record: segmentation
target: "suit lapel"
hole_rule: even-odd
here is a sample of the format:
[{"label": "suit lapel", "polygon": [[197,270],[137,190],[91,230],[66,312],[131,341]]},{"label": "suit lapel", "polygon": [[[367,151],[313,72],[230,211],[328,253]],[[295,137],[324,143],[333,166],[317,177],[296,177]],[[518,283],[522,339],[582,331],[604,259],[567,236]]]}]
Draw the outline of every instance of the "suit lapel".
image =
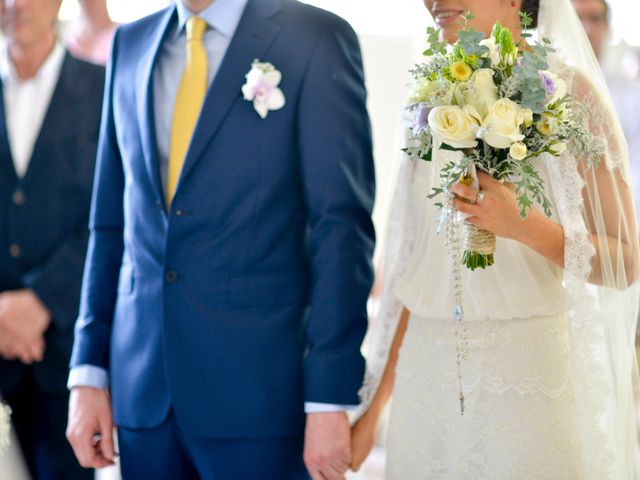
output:
[{"label": "suit lapel", "polygon": [[0,81],[0,171],[8,177],[13,184],[17,181],[17,176],[14,165],[12,156],[6,124],[3,87]]},{"label": "suit lapel", "polygon": [[218,72],[208,92],[187,154],[178,186],[178,190],[186,177],[197,162],[208,144],[216,134],[233,105],[241,97],[241,88],[245,81],[245,76],[250,69],[254,59],[260,59],[279,32],[280,26],[271,18],[281,9],[280,0],[250,0],[247,6]]},{"label": "suit lapel", "polygon": [[[175,7],[169,8],[161,20],[149,34],[150,46],[146,55],[140,59],[136,85],[132,86],[136,91],[136,100],[142,149],[144,154],[144,159],[149,176],[157,196],[157,200],[161,205],[165,204],[160,172],[155,123],[153,84],[153,74],[164,39],[174,18],[177,14]],[[142,88],[136,88],[138,84]]]}]

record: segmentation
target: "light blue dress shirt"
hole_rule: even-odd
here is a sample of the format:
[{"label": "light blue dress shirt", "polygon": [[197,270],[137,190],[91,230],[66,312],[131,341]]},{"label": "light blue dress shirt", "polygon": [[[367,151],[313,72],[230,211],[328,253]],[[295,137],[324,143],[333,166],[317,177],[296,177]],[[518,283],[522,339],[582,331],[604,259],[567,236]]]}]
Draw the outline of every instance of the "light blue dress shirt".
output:
[{"label": "light blue dress shirt", "polygon": [[[177,1],[178,23],[173,26],[162,45],[154,72],[153,86],[156,138],[160,163],[160,170],[163,187],[166,193],[168,162],[173,112],[175,99],[186,61],[186,21],[194,15],[181,1]],[[248,0],[216,0],[208,7],[198,14],[208,25],[203,40],[208,59],[208,86],[210,86],[217,73],[240,21]],[[87,386],[102,389],[108,388],[108,375],[104,369],[90,365],[80,365],[71,370],[68,381],[68,388]],[[354,409],[354,406],[306,402],[305,411],[309,413],[342,411]]]},{"label": "light blue dress shirt", "polygon": [[[194,14],[185,7],[182,2],[177,1],[178,23],[166,38],[161,48],[153,78],[155,125],[162,183],[166,194],[167,177],[172,121],[175,99],[185,65],[186,57],[186,23]],[[208,59],[207,69],[208,79],[208,86],[210,86],[217,73],[242,16],[248,0],[217,0],[198,15],[205,20],[208,26],[203,39]]]}]

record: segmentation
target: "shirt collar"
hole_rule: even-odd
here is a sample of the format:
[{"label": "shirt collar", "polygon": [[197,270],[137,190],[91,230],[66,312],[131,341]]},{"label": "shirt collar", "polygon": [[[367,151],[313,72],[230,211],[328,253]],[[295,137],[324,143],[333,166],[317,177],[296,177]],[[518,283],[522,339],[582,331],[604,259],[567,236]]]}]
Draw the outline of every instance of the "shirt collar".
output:
[{"label": "shirt collar", "polygon": [[[248,0],[215,0],[212,4],[197,15],[205,20],[209,26],[230,39],[234,34],[242,16]],[[195,15],[185,5],[182,0],[176,0],[178,16],[178,33],[184,32],[185,25],[188,19]]]},{"label": "shirt collar", "polygon": [[[49,76],[55,74],[61,66],[65,55],[65,49],[59,41],[56,41],[53,49],[35,76]],[[2,46],[0,54],[0,78],[4,84],[10,81],[18,81],[17,73],[15,71],[15,67],[9,57],[8,47],[5,42]]]}]

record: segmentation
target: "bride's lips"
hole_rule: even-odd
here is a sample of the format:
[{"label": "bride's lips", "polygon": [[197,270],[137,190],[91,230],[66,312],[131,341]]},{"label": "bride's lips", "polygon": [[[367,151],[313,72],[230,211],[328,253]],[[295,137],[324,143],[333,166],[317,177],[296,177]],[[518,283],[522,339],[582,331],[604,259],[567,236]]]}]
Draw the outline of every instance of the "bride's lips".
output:
[{"label": "bride's lips", "polygon": [[440,9],[434,11],[433,14],[435,20],[438,25],[442,27],[448,26],[454,24],[459,24],[464,12],[459,10]]}]

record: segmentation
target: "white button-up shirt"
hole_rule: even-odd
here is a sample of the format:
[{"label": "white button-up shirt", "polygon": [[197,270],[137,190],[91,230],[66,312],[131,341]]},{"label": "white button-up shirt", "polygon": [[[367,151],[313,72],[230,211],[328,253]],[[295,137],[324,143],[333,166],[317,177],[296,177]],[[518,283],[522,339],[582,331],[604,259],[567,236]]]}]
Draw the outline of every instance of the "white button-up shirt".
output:
[{"label": "white button-up shirt", "polygon": [[0,77],[3,89],[4,110],[8,137],[15,169],[17,176],[22,177],[26,174],[31,158],[34,146],[39,134],[54,91],[58,81],[65,54],[65,50],[60,43],[56,43],[50,55],[34,77],[23,81],[18,78],[15,68],[9,57],[7,46],[3,46],[0,55]]}]

